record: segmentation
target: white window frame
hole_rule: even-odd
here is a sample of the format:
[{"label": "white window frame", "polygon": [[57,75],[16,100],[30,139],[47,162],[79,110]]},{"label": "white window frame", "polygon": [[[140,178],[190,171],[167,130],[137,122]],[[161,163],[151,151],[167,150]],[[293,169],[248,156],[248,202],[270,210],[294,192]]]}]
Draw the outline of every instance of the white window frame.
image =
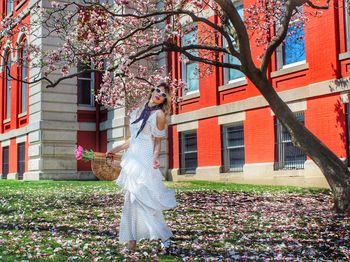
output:
[{"label": "white window frame", "polygon": [[[191,60],[185,61],[182,60],[181,65],[181,77],[182,81],[186,82],[187,76],[187,65],[190,64],[197,64],[199,70],[199,62],[195,61],[189,61]],[[183,96],[184,95],[188,95],[196,93],[199,93],[200,88],[199,83],[199,74],[198,76],[198,89],[190,91],[184,92]],[[181,40],[181,46],[185,46],[183,44],[183,41],[185,37],[184,36]],[[196,25],[197,37],[198,39],[198,25]],[[194,30],[190,31],[185,34],[188,34],[194,31]],[[186,56],[186,60],[188,59]]]},{"label": "white window frame", "polygon": [[[303,60],[288,64],[284,65],[283,62],[284,59],[283,54],[283,47],[284,43],[282,43],[277,47],[276,52],[276,64],[277,70],[280,70],[294,67],[300,65],[305,64],[307,60]],[[297,20],[293,20],[295,21],[290,21],[289,26],[293,25],[295,23],[299,21]],[[277,21],[275,28],[276,26],[276,32],[280,26],[280,25]],[[303,7],[299,7],[302,8],[302,12],[304,13],[304,9]],[[304,35],[305,33],[305,26],[304,28]],[[305,51],[305,57],[306,55],[306,49]],[[304,41],[304,46],[305,44],[305,39]]]},{"label": "white window frame", "polygon": [[[90,81],[90,104],[80,104],[79,101],[79,89],[78,92],[78,105],[81,106],[85,106],[94,107],[95,105],[95,72],[91,72],[91,77],[89,78],[78,76],[77,77],[77,86],[80,79],[81,80],[86,80]],[[93,63],[91,63],[91,67],[92,69],[94,68]],[[78,65],[78,69],[79,71],[79,67]]]}]

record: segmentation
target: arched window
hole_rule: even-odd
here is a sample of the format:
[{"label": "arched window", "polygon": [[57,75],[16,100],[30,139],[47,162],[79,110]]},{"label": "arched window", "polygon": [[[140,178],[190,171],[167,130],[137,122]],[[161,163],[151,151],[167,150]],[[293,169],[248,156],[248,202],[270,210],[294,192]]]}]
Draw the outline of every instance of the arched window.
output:
[{"label": "arched window", "polygon": [[20,79],[23,81],[20,81],[19,85],[20,89],[19,91],[20,95],[19,102],[19,113],[23,113],[26,112],[27,107],[28,85],[26,82],[28,81],[28,63],[27,61],[28,55],[26,47],[26,40],[22,40],[21,45],[19,56],[20,56]]},{"label": "arched window", "polygon": [[5,66],[4,70],[5,74],[5,106],[5,117],[6,119],[10,119],[11,117],[11,79],[10,75],[11,67],[11,56],[9,50],[6,54],[5,59]]}]

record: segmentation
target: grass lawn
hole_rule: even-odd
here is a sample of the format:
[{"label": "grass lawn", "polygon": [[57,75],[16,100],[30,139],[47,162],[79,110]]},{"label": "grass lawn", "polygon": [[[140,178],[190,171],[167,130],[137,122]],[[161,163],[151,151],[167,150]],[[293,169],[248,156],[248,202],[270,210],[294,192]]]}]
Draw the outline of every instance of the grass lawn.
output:
[{"label": "grass lawn", "polygon": [[0,261],[121,261],[125,259],[129,261],[139,260],[148,261],[223,261],[246,260],[350,260],[350,218],[335,214],[332,210],[332,197],[327,189],[307,189],[294,187],[241,185],[229,183],[216,183],[201,181],[177,182],[166,182],[168,186],[177,188],[177,197],[178,205],[175,209],[164,212],[166,221],[174,233],[173,244],[167,255],[161,252],[157,241],[142,241],[138,246],[138,252],[133,255],[123,255],[121,251],[123,247],[117,242],[120,214],[123,201],[122,193],[114,182],[98,181],[18,181],[0,180]]}]

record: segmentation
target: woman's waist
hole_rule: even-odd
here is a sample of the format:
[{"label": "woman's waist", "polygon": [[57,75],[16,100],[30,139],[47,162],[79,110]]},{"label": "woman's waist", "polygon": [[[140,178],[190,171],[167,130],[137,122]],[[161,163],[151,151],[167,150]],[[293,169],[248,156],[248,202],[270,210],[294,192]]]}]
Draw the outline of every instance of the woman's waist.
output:
[{"label": "woman's waist", "polygon": [[153,153],[154,149],[154,144],[152,140],[147,142],[143,141],[134,141],[134,143],[132,143],[133,141],[131,143],[128,151],[138,154],[143,153]]}]

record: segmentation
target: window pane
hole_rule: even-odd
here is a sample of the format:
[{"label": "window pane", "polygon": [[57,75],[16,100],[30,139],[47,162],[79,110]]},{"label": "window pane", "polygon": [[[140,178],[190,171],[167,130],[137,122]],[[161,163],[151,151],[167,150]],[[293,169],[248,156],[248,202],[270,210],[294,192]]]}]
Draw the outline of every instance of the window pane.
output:
[{"label": "window pane", "polygon": [[[22,82],[22,86],[21,95],[22,93],[21,102],[21,112],[25,112],[26,111],[27,103],[27,83]],[[27,62],[26,57],[27,59],[27,54],[25,50],[22,50],[22,57],[23,61],[22,64],[22,80],[28,81],[27,80]]]},{"label": "window pane", "polygon": [[292,34],[287,36],[285,40],[285,44],[283,46],[283,64],[285,65],[305,60],[306,57],[305,52],[305,43],[304,36],[305,38],[304,27],[304,23],[300,22],[298,22],[288,28],[287,34]]},{"label": "window pane", "polygon": [[344,6],[345,4],[344,9],[345,17],[346,33],[346,37],[347,51],[349,51],[350,49],[350,18],[349,9],[349,5],[348,1],[344,1]]},{"label": "window pane", "polygon": [[[244,77],[244,75],[241,71],[234,69],[229,69],[229,80],[233,80],[239,78]],[[233,56],[229,56],[229,60],[228,58],[230,64],[234,64],[241,65],[240,61],[235,57]]]},{"label": "window pane", "polygon": [[17,166],[18,170],[18,179],[21,180],[23,179],[23,175],[25,171],[25,143],[21,143],[19,144],[18,145],[18,162]]},{"label": "window pane", "polygon": [[197,134],[195,133],[181,133],[180,138],[180,145],[181,151],[180,155],[181,163],[181,167],[180,169],[182,173],[190,172],[194,173],[197,167]]},{"label": "window pane", "polygon": [[244,146],[244,141],[243,126],[234,126],[232,127],[228,127],[227,130],[227,145],[228,147],[237,146]]},{"label": "window pane", "polygon": [[[199,89],[199,74],[198,76],[199,70],[198,63],[196,62],[190,61],[186,63],[184,62],[183,69],[182,76],[182,80],[186,81],[188,89],[187,92],[196,91]],[[196,29],[187,33],[183,36],[181,45],[184,46],[192,45],[194,44],[198,44],[198,33],[197,29]],[[198,56],[198,50],[188,50],[188,52],[195,56]]]},{"label": "window pane", "polygon": [[185,166],[186,171],[195,171],[195,170],[197,167],[197,152],[193,152],[195,153],[185,153],[185,163],[184,168]]},{"label": "window pane", "polygon": [[11,76],[10,78],[11,62],[10,56],[9,54],[7,58],[6,69],[6,104],[7,104],[6,109],[6,118],[10,118],[11,116]]},{"label": "window pane", "polygon": [[225,171],[232,171],[239,172],[243,171],[243,167],[245,162],[244,145],[244,131],[243,124],[238,125],[223,127],[224,136],[223,136],[225,140],[223,142],[224,148],[223,153],[224,167]]},{"label": "window pane", "polygon": [[92,96],[91,89],[91,81],[89,80],[82,80],[78,79],[78,103],[81,104],[86,104],[90,105],[91,103],[91,94]]},{"label": "window pane", "polygon": [[13,9],[13,1],[15,0],[7,0],[7,15],[11,13],[12,13]]},{"label": "window pane", "polygon": [[[84,70],[91,69],[90,65],[82,64],[83,63],[78,63],[78,71],[80,72]],[[85,73],[81,73],[78,77],[78,78],[91,79],[91,74],[93,73],[89,72],[83,72]]]},{"label": "window pane", "polygon": [[[276,118],[276,151],[277,155],[276,157],[277,161],[275,164],[275,169],[300,169],[304,168],[304,164],[306,160],[306,155],[300,150],[294,146],[291,140],[291,137],[288,131],[284,128],[280,122]],[[297,119],[302,123],[304,123],[304,112],[299,112],[295,114]]]},{"label": "window pane", "polygon": [[242,4],[238,5],[237,4],[236,9],[237,11],[242,19],[243,19],[244,15],[244,5]]},{"label": "window pane", "polygon": [[191,62],[186,64],[186,83],[187,81],[188,92],[195,91],[199,89],[199,78],[198,74],[199,72],[198,63]]},{"label": "window pane", "polygon": [[285,163],[293,164],[293,163],[297,164],[304,163],[306,159],[306,157],[304,153],[303,153],[298,149],[291,143],[286,143],[284,148],[285,152]]},{"label": "window pane", "polygon": [[9,147],[4,147],[2,153],[3,153],[2,172],[2,177],[3,179],[7,179],[7,177],[9,169]]},{"label": "window pane", "polygon": [[[193,30],[185,34],[182,40],[182,46],[186,46],[191,45],[198,44],[198,33],[197,29],[195,30]],[[198,54],[198,50],[194,49],[195,50],[188,50],[188,52],[195,56],[199,55]]]},{"label": "window pane", "polygon": [[186,134],[184,135],[185,143],[185,152],[193,151],[197,151],[197,138],[196,134]]},{"label": "window pane", "polygon": [[237,171],[242,169],[245,161],[244,156],[244,148],[237,148],[233,149],[229,149],[228,151],[229,155],[229,163],[230,169],[237,170]]}]

